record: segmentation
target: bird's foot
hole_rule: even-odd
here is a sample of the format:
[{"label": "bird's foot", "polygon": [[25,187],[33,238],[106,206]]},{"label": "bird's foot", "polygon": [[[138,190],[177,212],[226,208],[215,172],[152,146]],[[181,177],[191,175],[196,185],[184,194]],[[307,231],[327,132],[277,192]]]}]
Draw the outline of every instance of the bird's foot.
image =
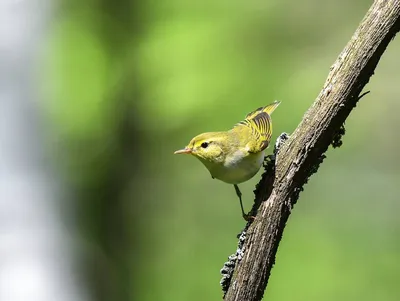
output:
[{"label": "bird's foot", "polygon": [[249,221],[254,221],[255,217],[255,216],[250,215],[252,214],[243,214],[243,216],[244,220],[248,222]]}]

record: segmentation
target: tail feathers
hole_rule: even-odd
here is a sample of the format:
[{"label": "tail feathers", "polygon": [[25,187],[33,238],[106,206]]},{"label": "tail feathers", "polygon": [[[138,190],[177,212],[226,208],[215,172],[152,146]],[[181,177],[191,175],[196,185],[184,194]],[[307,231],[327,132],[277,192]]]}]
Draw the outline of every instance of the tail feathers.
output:
[{"label": "tail feathers", "polygon": [[276,101],[266,106],[262,107],[259,108],[254,111],[247,114],[245,118],[248,119],[250,119],[254,117],[260,113],[262,112],[266,112],[270,116],[279,105],[282,102],[278,101]]},{"label": "tail feathers", "polygon": [[274,111],[278,106],[279,106],[281,102],[279,101],[275,101],[275,102],[264,107],[262,111],[268,113],[270,116]]}]

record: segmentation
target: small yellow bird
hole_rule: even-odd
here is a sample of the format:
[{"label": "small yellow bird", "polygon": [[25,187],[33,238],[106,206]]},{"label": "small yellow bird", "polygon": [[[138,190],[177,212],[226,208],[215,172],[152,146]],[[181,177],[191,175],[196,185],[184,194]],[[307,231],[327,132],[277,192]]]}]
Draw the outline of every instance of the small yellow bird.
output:
[{"label": "small yellow bird", "polygon": [[177,151],[173,154],[189,154],[193,155],[201,161],[209,171],[212,177],[227,183],[234,185],[236,193],[239,198],[242,214],[245,220],[252,218],[244,212],[241,196],[242,195],[237,184],[244,182],[252,178],[259,170],[263,163],[265,150],[268,146],[272,135],[272,122],[270,116],[280,103],[278,100],[273,103],[258,109],[248,114],[243,121],[239,122],[230,131],[203,133],[193,138],[185,148]]}]

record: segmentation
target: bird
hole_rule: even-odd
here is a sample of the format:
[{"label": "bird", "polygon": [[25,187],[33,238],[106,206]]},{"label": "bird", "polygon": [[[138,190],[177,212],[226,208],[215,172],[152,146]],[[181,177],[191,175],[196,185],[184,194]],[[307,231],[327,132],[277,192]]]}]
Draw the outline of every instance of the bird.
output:
[{"label": "bird", "polygon": [[239,199],[243,218],[247,221],[254,218],[250,214],[246,214],[243,207],[242,198],[242,194],[238,185],[254,177],[261,167],[264,161],[265,154],[265,150],[269,145],[272,134],[272,124],[271,115],[279,105],[281,101],[276,101],[266,106],[261,107],[247,114],[244,119],[236,124],[229,131],[209,132],[203,133],[194,137],[185,148],[175,151],[174,154],[188,154],[192,155],[201,161],[210,173],[212,178],[222,181],[229,184],[233,184],[236,194]]}]

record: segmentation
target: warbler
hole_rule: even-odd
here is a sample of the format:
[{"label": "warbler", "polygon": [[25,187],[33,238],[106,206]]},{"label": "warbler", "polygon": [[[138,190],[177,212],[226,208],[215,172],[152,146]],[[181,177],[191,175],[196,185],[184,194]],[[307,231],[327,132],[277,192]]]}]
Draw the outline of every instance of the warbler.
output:
[{"label": "warbler", "polygon": [[246,181],[252,178],[259,170],[264,160],[265,150],[268,146],[270,142],[272,133],[272,126],[271,115],[281,102],[276,101],[264,107],[261,107],[246,115],[245,119],[237,124],[231,129],[227,131],[203,133],[193,138],[185,148],[174,152],[174,154],[191,154],[200,160],[209,171],[213,179],[217,179],[230,184],[233,184],[240,203],[243,219],[248,220],[252,217],[245,213],[243,208],[242,197],[238,184]]}]

